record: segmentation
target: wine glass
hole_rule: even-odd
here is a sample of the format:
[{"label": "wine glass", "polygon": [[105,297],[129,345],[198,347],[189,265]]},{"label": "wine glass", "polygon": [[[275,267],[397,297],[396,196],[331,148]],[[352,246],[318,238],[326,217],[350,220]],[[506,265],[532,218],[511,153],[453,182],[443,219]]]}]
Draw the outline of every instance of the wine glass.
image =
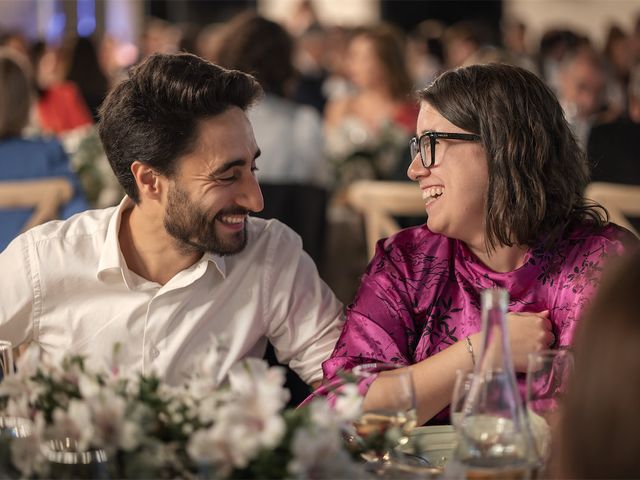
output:
[{"label": "wine glass", "polygon": [[461,416],[462,418],[464,404],[470,389],[474,375],[473,371],[457,369],[456,373],[456,377],[452,394],[452,399],[450,407],[450,418],[454,429],[457,429]]},{"label": "wine glass", "polygon": [[107,455],[105,451],[101,449],[95,449],[83,450],[79,449],[78,442],[74,439],[67,437],[60,439],[52,439],[45,442],[42,446],[42,453],[49,462],[50,472],[53,478],[83,478],[99,479],[108,478],[107,463]]},{"label": "wine glass", "polygon": [[527,409],[531,427],[539,457],[544,465],[548,462],[551,450],[551,444],[552,433],[558,425],[560,418],[562,399],[566,391],[569,377],[573,370],[574,361],[572,353],[567,350],[545,350],[529,354],[528,358],[527,379]]},{"label": "wine glass", "polygon": [[6,377],[14,374],[14,369],[13,350],[12,343],[4,340],[0,340],[0,382]]},{"label": "wine glass", "polygon": [[371,363],[354,367],[353,372],[359,379],[372,382],[365,398],[361,417],[354,422],[355,431],[360,439],[364,451],[362,455],[365,460],[378,464],[391,463],[391,453],[394,448],[408,444],[409,436],[416,424],[416,403],[414,387],[411,371],[411,367],[389,363]]}]

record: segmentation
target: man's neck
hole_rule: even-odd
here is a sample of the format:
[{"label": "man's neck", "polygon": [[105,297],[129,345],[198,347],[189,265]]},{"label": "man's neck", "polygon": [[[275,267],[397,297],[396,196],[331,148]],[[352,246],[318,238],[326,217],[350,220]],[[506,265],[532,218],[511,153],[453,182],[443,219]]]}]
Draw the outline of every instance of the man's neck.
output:
[{"label": "man's neck", "polygon": [[202,255],[198,253],[187,254],[178,248],[175,240],[165,230],[161,214],[142,214],[142,206],[136,205],[122,213],[118,238],[121,251],[129,270],[150,281],[164,285],[179,272],[189,267],[198,261]]}]

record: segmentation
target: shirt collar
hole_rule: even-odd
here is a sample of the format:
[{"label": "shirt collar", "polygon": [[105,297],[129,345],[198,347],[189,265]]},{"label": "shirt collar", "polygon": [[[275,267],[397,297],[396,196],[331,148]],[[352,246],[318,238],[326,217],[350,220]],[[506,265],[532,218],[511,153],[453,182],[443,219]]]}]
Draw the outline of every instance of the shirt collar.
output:
[{"label": "shirt collar", "polygon": [[[113,213],[109,221],[106,234],[105,241],[99,260],[97,272],[97,278],[103,282],[110,274],[117,274],[124,280],[125,273],[128,269],[124,258],[121,252],[119,242],[119,230],[123,212],[134,206],[134,202],[127,196],[125,196]],[[214,264],[224,279],[226,277],[226,263],[224,257],[211,253],[205,253],[198,263],[203,262],[210,262]]]}]

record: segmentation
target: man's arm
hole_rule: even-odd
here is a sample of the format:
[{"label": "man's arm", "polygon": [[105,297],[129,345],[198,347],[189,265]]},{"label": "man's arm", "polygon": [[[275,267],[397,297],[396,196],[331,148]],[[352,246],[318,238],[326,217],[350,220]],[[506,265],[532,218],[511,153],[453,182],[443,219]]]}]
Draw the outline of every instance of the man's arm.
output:
[{"label": "man's arm", "polygon": [[[321,279],[314,263],[302,248],[300,239],[287,229],[283,234],[279,242],[274,242],[274,250],[267,253],[268,269],[263,291],[268,304],[267,323],[268,337],[273,346],[279,361],[288,364],[307,384],[314,385],[322,380],[321,363],[331,355],[343,324],[343,307],[329,288]],[[283,260],[283,254],[275,251],[286,252],[286,256]]]},{"label": "man's arm", "polygon": [[29,260],[30,250],[27,234],[23,234],[12,241],[0,255],[0,339],[10,341],[16,347],[31,339],[33,332],[33,319],[35,295],[33,266]]}]

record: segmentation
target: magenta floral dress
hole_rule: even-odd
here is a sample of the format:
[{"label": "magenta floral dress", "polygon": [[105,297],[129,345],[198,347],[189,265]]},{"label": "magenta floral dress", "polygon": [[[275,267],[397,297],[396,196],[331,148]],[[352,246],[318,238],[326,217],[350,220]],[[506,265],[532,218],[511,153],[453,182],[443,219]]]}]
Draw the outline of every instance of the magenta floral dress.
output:
[{"label": "magenta floral dress", "polygon": [[[480,292],[485,288],[500,287],[507,289],[510,295],[509,312],[537,312],[548,310],[557,341],[555,346],[566,346],[571,344],[576,323],[597,285],[607,256],[622,254],[625,244],[638,241],[631,233],[613,224],[601,228],[579,223],[549,251],[536,246],[527,252],[523,266],[511,272],[497,273],[483,265],[463,242],[432,233],[424,226],[406,229],[387,239],[378,243],[376,254],[363,277],[355,300],[347,309],[346,322],[331,358],[323,363],[325,379],[332,380],[340,370],[348,370],[359,364],[370,362],[393,362],[407,365],[416,363],[435,354],[481,329]],[[447,422],[449,413],[443,411],[435,417],[435,423]]]}]

